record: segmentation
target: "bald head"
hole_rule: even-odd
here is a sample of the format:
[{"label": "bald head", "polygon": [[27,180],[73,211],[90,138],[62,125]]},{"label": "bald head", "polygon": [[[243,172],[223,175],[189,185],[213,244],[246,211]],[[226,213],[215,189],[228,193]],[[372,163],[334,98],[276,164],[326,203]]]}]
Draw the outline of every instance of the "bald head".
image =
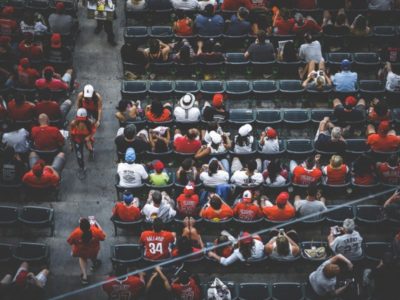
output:
[{"label": "bald head", "polygon": [[38,120],[38,121],[40,125],[48,125],[49,123],[49,119],[47,115],[43,113],[39,115]]}]

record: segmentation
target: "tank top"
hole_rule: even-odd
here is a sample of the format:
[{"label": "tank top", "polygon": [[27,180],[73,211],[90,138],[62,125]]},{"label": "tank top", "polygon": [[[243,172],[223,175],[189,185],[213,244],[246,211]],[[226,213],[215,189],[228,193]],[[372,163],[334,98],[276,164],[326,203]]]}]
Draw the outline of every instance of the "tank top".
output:
[{"label": "tank top", "polygon": [[343,163],[341,167],[336,169],[331,167],[329,164],[327,167],[327,183],[336,185],[345,183],[347,166],[344,164]]},{"label": "tank top", "polygon": [[70,133],[72,138],[74,142],[78,143],[82,143],[86,137],[90,135],[91,133],[87,127],[85,123],[84,126],[81,126],[79,122],[78,123],[75,127],[71,128],[71,132]]}]

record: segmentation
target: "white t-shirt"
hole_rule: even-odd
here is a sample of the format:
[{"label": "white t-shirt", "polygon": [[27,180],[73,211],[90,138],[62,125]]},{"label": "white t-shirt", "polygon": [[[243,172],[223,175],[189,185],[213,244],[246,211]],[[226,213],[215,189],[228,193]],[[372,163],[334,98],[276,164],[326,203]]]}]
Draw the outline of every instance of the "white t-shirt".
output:
[{"label": "white t-shirt", "polygon": [[207,5],[210,4],[214,6],[216,8],[218,3],[217,2],[216,0],[209,0],[207,1],[200,1],[198,2],[200,7],[200,10],[204,10]]},{"label": "white t-shirt", "polygon": [[218,146],[218,148],[216,149],[211,146],[213,144],[211,143],[210,143],[206,146],[209,147],[211,150],[211,154],[219,153],[223,153],[227,151],[222,141]]},{"label": "white t-shirt", "polygon": [[274,139],[264,138],[264,144],[262,147],[261,151],[264,153],[275,153],[279,152],[279,143],[278,139]]},{"label": "white t-shirt", "polygon": [[148,175],[145,169],[142,165],[138,164],[119,163],[118,165],[117,172],[120,178],[120,180],[119,185],[127,188],[140,186],[142,183],[142,181],[147,179]]},{"label": "white t-shirt", "polygon": [[208,172],[205,171],[200,174],[200,179],[203,183],[203,184],[211,186],[216,186],[216,185],[228,183],[229,179],[229,175],[226,171],[222,170],[218,170],[217,173],[216,173],[211,176],[209,176]]},{"label": "white t-shirt", "polygon": [[316,271],[312,272],[309,277],[309,280],[312,287],[315,292],[320,296],[325,296],[334,292],[336,287],[336,277],[330,278],[326,278],[323,272],[324,267],[332,262],[329,260],[327,260],[318,267]]},{"label": "white t-shirt", "polygon": [[[245,171],[239,170],[241,171],[237,171],[232,175],[231,180],[232,183],[240,185],[249,184],[249,178]],[[251,183],[254,184],[258,185],[262,183],[263,181],[263,177],[261,173],[257,172],[255,172],[251,177]]]},{"label": "white t-shirt", "polygon": [[274,183],[273,181],[272,183],[269,177],[267,177],[265,181],[266,183],[267,184],[271,186],[282,186],[286,184],[286,178],[280,175],[278,175],[275,179]]},{"label": "white t-shirt", "polygon": [[234,151],[236,153],[248,153],[252,151],[252,146],[254,142],[254,137],[249,135],[248,140],[243,146],[241,146],[237,144],[236,143],[238,137],[236,134],[235,138],[235,142]]},{"label": "white t-shirt", "polygon": [[[243,256],[240,252],[239,249],[235,249],[233,253],[228,257],[227,258],[223,257],[221,257],[220,262],[222,265],[226,266],[230,265],[238,260],[242,261],[246,261],[245,260]],[[264,257],[264,245],[261,241],[254,239],[254,243],[252,249],[251,259],[259,259],[263,257]]]},{"label": "white t-shirt", "polygon": [[299,57],[305,61],[307,63],[311,61],[315,61],[318,63],[324,60],[322,54],[321,49],[321,45],[318,41],[314,41],[310,43],[301,44],[299,51]]},{"label": "white t-shirt", "polygon": [[192,10],[197,9],[200,7],[198,1],[196,0],[171,0],[172,6],[173,4],[174,9],[188,10]]},{"label": "white t-shirt", "polygon": [[350,260],[359,258],[362,254],[362,243],[363,239],[357,231],[354,231],[350,234],[346,234],[336,237],[332,243],[330,245],[331,249],[336,253],[334,254],[341,254],[343,255]]},{"label": "white t-shirt", "polygon": [[386,89],[389,91],[399,91],[400,89],[400,76],[391,71],[389,72],[388,72],[386,80]]},{"label": "white t-shirt", "polygon": [[179,106],[175,107],[175,108],[173,113],[176,120],[177,121],[182,122],[186,121],[195,122],[200,120],[200,112],[199,108],[195,107],[191,107],[190,109],[183,109],[183,108]]}]

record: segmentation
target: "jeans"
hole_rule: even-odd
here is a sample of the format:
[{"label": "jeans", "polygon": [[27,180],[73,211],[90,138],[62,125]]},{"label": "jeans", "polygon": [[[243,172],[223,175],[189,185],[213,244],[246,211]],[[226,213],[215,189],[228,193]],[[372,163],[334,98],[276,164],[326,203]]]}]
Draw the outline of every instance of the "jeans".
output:
[{"label": "jeans", "polygon": [[70,110],[72,106],[72,104],[71,100],[68,99],[66,100],[60,105],[60,109],[61,113],[63,119],[65,119]]},{"label": "jeans", "polygon": [[[54,158],[51,167],[60,175],[65,165],[66,159],[65,161],[65,157],[63,153],[58,153]],[[36,153],[35,154],[30,156],[29,161],[29,165],[31,169],[40,158]]]},{"label": "jeans", "polygon": [[97,20],[97,28],[100,30],[102,30],[104,26],[105,33],[106,31],[108,41],[114,41],[113,23],[112,21],[106,20]]}]

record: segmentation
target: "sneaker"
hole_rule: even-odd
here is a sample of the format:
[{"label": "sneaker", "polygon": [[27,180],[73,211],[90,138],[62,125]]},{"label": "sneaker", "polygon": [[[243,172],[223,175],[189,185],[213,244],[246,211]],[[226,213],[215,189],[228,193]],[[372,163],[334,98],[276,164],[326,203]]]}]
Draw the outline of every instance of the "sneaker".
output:
[{"label": "sneaker", "polygon": [[80,275],[81,280],[81,284],[84,285],[88,285],[89,283],[88,279],[87,278],[85,279],[83,278],[83,274]]},{"label": "sneaker", "polygon": [[78,169],[78,173],[77,175],[80,180],[82,180],[86,178],[86,168],[80,168]]}]

